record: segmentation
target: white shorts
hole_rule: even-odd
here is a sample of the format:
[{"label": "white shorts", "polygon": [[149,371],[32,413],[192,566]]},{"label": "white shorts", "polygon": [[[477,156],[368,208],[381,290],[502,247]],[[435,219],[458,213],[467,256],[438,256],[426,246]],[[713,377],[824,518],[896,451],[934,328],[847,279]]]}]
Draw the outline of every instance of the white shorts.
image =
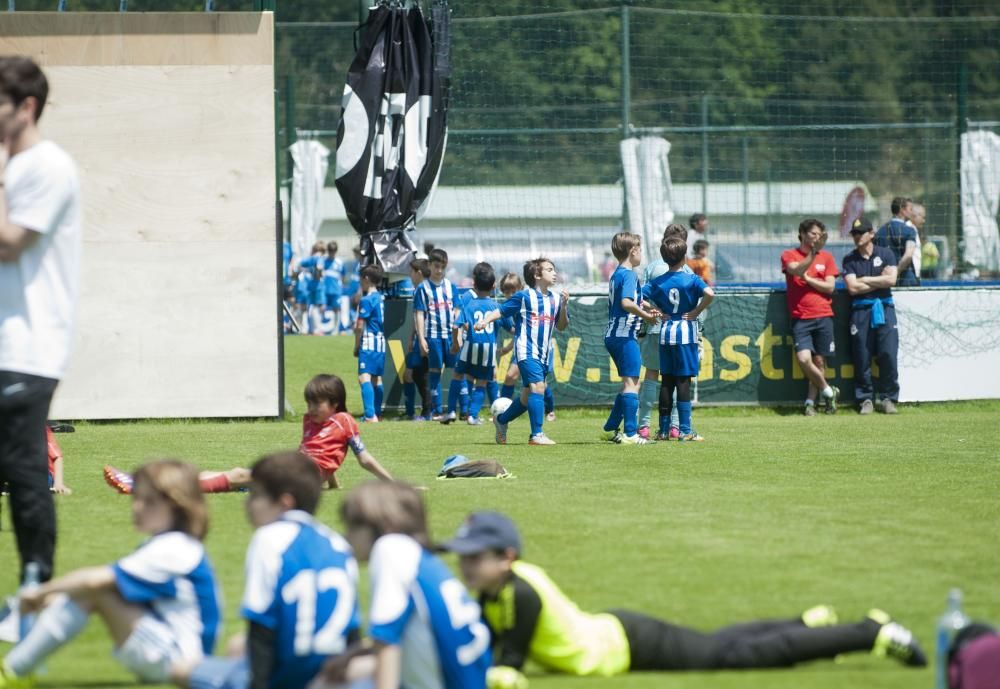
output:
[{"label": "white shorts", "polygon": [[141,618],[132,632],[122,645],[114,650],[113,654],[117,661],[144,681],[155,683],[168,683],[170,679],[170,671],[174,661],[180,657],[181,653],[171,628],[150,613]]}]

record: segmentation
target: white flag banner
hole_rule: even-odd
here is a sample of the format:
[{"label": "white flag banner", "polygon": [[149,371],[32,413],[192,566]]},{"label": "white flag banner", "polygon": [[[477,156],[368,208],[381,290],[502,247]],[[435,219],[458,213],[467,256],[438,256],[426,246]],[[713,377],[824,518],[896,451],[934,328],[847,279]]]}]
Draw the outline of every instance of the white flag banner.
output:
[{"label": "white flag banner", "polygon": [[290,147],[294,166],[293,171],[291,209],[291,243],[294,256],[299,259],[309,256],[323,219],[321,204],[322,193],[329,164],[330,150],[317,141],[307,140],[299,140]]},{"label": "white flag banner", "polygon": [[997,222],[997,216],[1000,209],[1000,136],[990,131],[973,131],[962,135],[961,150],[961,194],[964,246],[964,260],[980,268],[993,271],[1000,270],[1000,229]]},{"label": "white flag banner", "polygon": [[672,182],[668,158],[671,144],[660,136],[624,139],[620,145],[624,176],[624,192],[629,230],[643,237],[644,253],[647,260],[659,258],[659,247],[664,228],[674,219],[672,191]]}]

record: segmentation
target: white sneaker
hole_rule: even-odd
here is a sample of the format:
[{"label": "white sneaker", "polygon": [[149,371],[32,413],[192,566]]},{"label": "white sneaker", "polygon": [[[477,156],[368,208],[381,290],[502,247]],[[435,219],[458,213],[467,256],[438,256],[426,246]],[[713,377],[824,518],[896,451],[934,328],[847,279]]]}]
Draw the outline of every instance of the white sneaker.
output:
[{"label": "white sneaker", "polygon": [[457,420],[457,416],[456,412],[452,411],[445,414],[440,418],[440,422],[447,425]]},{"label": "white sneaker", "polygon": [[529,445],[546,446],[550,445],[554,445],[557,443],[549,438],[543,433],[540,433],[533,436],[529,439]]},{"label": "white sneaker", "polygon": [[619,444],[624,445],[642,445],[649,444],[650,441],[637,434],[633,435],[622,435]]}]

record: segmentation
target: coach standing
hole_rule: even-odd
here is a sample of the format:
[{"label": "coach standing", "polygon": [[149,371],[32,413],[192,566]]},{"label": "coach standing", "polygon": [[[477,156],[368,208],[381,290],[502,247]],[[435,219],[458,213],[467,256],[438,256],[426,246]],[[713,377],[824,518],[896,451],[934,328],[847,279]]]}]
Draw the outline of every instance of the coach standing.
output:
[{"label": "coach standing", "polygon": [[0,196],[0,482],[9,484],[12,518],[21,561],[22,579],[26,563],[37,562],[42,580],[51,578],[56,534],[55,509],[49,489],[45,430],[51,399],[68,361],[78,289],[81,246],[81,210],[78,175],[72,158],[55,143],[43,139],[37,126],[47,98],[48,83],[40,68],[28,57],[0,57],[0,136],[3,142],[0,160],[3,192]]},{"label": "coach standing", "polygon": [[873,244],[874,231],[870,221],[863,217],[854,221],[851,232],[856,248],[844,258],[842,266],[847,291],[852,298],[850,325],[850,333],[854,371],[855,395],[861,414],[871,414],[874,408],[871,363],[874,355],[879,367],[880,411],[889,414],[895,414],[899,391],[897,363],[898,345],[898,329],[891,288],[896,283],[897,269],[895,256],[892,250]]}]

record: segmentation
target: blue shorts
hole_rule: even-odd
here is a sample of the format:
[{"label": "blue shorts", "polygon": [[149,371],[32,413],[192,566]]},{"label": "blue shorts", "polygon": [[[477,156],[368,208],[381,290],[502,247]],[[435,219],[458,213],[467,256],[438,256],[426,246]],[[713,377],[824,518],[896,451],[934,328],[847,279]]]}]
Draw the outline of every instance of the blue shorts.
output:
[{"label": "blue shorts", "polygon": [[426,360],[422,355],[420,351],[418,342],[414,338],[411,348],[406,354],[405,365],[407,369],[418,369],[426,366]]},{"label": "blue shorts", "polygon": [[469,365],[467,362],[465,362],[459,358],[457,358],[455,363],[454,370],[455,375],[464,375],[468,373]]},{"label": "blue shorts", "polygon": [[338,311],[340,310],[341,302],[341,294],[338,292],[334,293],[328,292],[326,294],[326,307],[331,310]]},{"label": "blue shorts", "polygon": [[637,340],[629,338],[605,338],[605,345],[617,369],[619,377],[639,377],[642,365],[641,349]]},{"label": "blue shorts", "polygon": [[386,353],[367,350],[360,350],[358,360],[358,374],[368,374],[374,376],[383,376],[385,365]]},{"label": "blue shorts", "polygon": [[812,319],[797,319],[792,321],[792,330],[795,352],[810,350],[813,354],[826,357],[835,355],[834,329],[832,316]]},{"label": "blue shorts", "polygon": [[428,365],[430,369],[437,369],[454,368],[457,355],[451,353],[450,349],[451,345],[451,341],[447,339],[436,338],[427,340],[428,348]]},{"label": "blue shorts", "polygon": [[522,382],[523,387],[528,387],[533,383],[540,383],[544,382],[548,373],[548,367],[540,361],[535,359],[525,359],[517,362]]},{"label": "blue shorts", "polygon": [[459,360],[455,368],[456,374],[464,374],[480,382],[486,382],[494,380],[496,376],[495,367],[470,364],[466,362]]},{"label": "blue shorts", "polygon": [[695,343],[677,345],[660,345],[660,363],[659,370],[662,375],[671,375],[677,377],[694,377],[698,375],[700,366],[699,357],[699,345]]}]

